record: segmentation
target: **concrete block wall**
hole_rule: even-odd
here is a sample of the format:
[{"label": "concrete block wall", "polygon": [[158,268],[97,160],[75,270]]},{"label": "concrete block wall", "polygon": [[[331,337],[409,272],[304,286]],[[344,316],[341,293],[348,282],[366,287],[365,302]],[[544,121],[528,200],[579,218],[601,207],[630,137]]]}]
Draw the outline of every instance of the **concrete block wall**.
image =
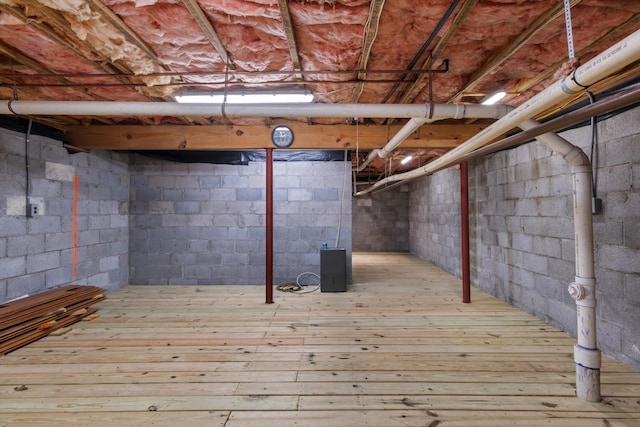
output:
[{"label": "concrete block wall", "polygon": [[409,220],[408,216],[409,198],[408,186],[404,186],[398,191],[385,191],[354,198],[353,203],[353,250],[367,252],[409,252]]},{"label": "concrete block wall", "polygon": [[410,241],[410,252],[429,261],[452,274],[460,276],[461,272],[460,255],[460,216],[459,171],[454,168],[446,170],[410,183],[409,215]]},{"label": "concrete block wall", "polygon": [[[131,224],[130,259],[132,284],[196,284],[200,285],[233,284],[265,284],[265,162],[251,162],[247,165],[223,165],[192,163],[177,163],[134,156],[131,167]],[[340,246],[347,249],[348,270],[350,281],[351,237],[351,220],[350,173],[346,174],[344,201],[341,205],[344,166],[342,162],[274,162],[274,284],[293,283],[299,274],[307,271],[319,274],[320,249],[323,242],[334,248],[341,211],[342,215]]]},{"label": "concrete block wall", "polygon": [[[567,292],[567,285],[574,280],[575,268],[572,199],[572,178],[565,162],[538,141],[478,160],[470,164],[471,256],[472,284],[576,336],[576,304]],[[635,109],[603,121],[598,124],[597,173],[597,196],[603,199],[604,212],[593,217],[594,224],[596,265],[598,345],[605,353],[640,370],[640,285],[640,149],[640,109]],[[411,250],[456,275],[460,274],[454,262],[447,264],[430,246],[440,239],[440,216],[436,215],[422,223],[424,206],[441,191],[457,194],[458,186],[451,169],[420,180],[411,186]],[[561,133],[563,137],[589,153],[591,138],[590,126]],[[447,213],[451,216],[458,215],[458,208],[454,202]],[[457,229],[450,234],[459,246]]]},{"label": "concrete block wall", "polygon": [[[0,128],[0,243],[0,302],[72,283],[99,286],[111,291],[128,283],[128,246],[129,236],[128,213],[129,191],[128,156],[110,153],[87,154],[83,153],[69,154],[59,141],[36,135],[30,135],[27,151],[25,148],[25,134]],[[39,215],[30,218],[26,217],[26,173],[25,154],[28,150],[30,184],[30,202],[38,205]],[[76,275],[73,274],[74,249],[73,232],[73,212],[76,175],[78,180]]]}]

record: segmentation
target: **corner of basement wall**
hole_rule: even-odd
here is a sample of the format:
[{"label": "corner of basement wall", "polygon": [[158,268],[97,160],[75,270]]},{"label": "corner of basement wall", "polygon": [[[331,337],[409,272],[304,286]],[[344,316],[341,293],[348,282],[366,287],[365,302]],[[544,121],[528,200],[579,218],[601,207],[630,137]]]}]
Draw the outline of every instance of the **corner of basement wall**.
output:
[{"label": "corner of basement wall", "polygon": [[[471,249],[471,279],[473,285],[575,336],[577,328],[575,303],[567,291],[568,284],[574,280],[575,270],[572,181],[568,165],[541,143],[535,141],[513,149],[493,154],[471,162],[469,170]],[[603,213],[593,216],[596,270],[598,346],[605,354],[640,370],[640,277],[640,151],[637,146],[640,135],[640,109],[636,108],[598,122],[598,142],[595,150],[597,161],[597,196],[603,200]],[[459,205],[455,202],[447,203],[447,197],[454,198],[459,194],[459,180],[453,167],[411,183],[410,208],[411,252],[459,277]],[[591,155],[591,127],[585,126],[560,133],[565,138]]]},{"label": "corner of basement wall", "polygon": [[[94,285],[111,291],[128,284],[129,218],[129,186],[128,155],[106,152],[69,154],[60,141],[33,134],[25,151],[25,133],[0,129],[0,199],[0,302],[69,284]],[[39,213],[33,217],[26,217],[26,151],[28,151],[30,186],[30,202],[38,205]],[[78,179],[77,216],[74,221],[75,180]],[[74,247],[74,223],[77,231],[77,239]]]},{"label": "corner of basement wall", "polygon": [[361,252],[409,252],[409,192],[408,185],[403,185],[398,188],[365,195],[353,198],[353,250]]}]

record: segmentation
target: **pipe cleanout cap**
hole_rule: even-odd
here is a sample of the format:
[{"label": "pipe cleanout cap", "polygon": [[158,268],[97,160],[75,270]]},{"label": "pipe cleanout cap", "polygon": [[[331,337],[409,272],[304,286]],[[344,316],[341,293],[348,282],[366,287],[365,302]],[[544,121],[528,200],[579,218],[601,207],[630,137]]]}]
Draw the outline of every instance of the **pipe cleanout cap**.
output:
[{"label": "pipe cleanout cap", "polygon": [[578,301],[583,299],[587,297],[588,293],[587,289],[583,286],[574,282],[569,285],[568,290],[569,293],[571,297]]}]

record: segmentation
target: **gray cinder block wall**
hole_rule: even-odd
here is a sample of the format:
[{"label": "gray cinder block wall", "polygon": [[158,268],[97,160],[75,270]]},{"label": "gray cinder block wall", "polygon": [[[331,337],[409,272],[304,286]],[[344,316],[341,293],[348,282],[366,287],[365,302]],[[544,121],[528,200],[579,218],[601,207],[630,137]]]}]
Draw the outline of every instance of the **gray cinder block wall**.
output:
[{"label": "gray cinder block wall", "polygon": [[[242,284],[257,285],[265,283],[265,162],[251,162],[247,165],[224,165],[192,163],[176,163],[134,155],[131,170],[131,284]],[[342,216],[339,246],[347,249],[348,274],[351,281],[351,176],[348,169],[345,181],[343,162],[274,162],[274,285],[294,282],[299,274],[306,272],[320,273],[320,248],[325,241],[329,247],[335,247],[341,212]],[[345,186],[344,203],[340,202]]]},{"label": "gray cinder block wall", "polygon": [[[36,217],[26,218],[26,189],[25,134],[0,128],[0,224],[0,302],[71,283],[99,286],[111,291],[128,282],[128,255],[129,233],[128,215],[129,191],[128,156],[114,153],[82,154],[69,154],[59,141],[31,134],[28,146],[31,203],[37,204],[39,212]],[[74,245],[73,236],[73,213],[76,175],[78,179],[77,218],[77,267],[75,278],[73,274]]]},{"label": "gray cinder block wall", "polygon": [[461,275],[460,250],[460,210],[459,171],[455,168],[450,168],[433,175],[417,180],[410,185],[409,213],[410,229],[410,252],[421,258],[426,259],[446,271],[457,276]]},{"label": "gray cinder block wall", "polygon": [[[575,270],[572,199],[572,179],[566,163],[537,141],[511,150],[494,154],[470,164],[471,262],[472,284],[576,336],[575,303],[567,292],[567,285],[574,280]],[[593,216],[594,223],[598,312],[598,345],[607,354],[640,370],[640,227],[640,126],[640,109],[634,109],[599,123],[597,192],[604,205],[603,214]],[[450,256],[457,259],[459,251],[459,180],[453,168],[421,179],[411,185],[410,213],[411,221],[411,251],[456,275],[460,275],[458,261],[445,259],[440,252],[451,249]],[[590,153],[591,130],[588,126],[562,133],[565,138]]]},{"label": "gray cinder block wall", "polygon": [[408,186],[404,185],[399,191],[385,191],[355,198],[353,202],[353,250],[365,252],[409,252],[409,220],[408,215],[409,197]]}]

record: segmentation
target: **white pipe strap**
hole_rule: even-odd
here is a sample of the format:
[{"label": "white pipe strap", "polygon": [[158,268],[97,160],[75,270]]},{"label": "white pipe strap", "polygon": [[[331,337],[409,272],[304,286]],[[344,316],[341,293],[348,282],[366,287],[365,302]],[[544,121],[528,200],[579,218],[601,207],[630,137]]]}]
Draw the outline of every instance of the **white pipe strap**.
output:
[{"label": "white pipe strap", "polygon": [[575,363],[581,366],[591,369],[595,370],[599,370],[601,366],[601,354],[600,350],[596,349],[591,349],[576,344],[574,347],[574,359]]}]

